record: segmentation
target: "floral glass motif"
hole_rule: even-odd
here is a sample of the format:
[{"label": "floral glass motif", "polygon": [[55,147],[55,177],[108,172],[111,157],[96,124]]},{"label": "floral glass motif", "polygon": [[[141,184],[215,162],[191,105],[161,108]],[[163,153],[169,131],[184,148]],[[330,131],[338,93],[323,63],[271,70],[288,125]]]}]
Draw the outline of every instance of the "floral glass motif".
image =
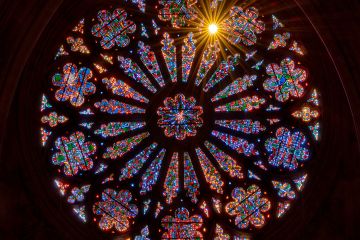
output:
[{"label": "floral glass motif", "polygon": [[174,28],[178,28],[182,27],[186,25],[187,21],[193,20],[196,16],[196,12],[194,8],[194,6],[197,2],[197,0],[159,0],[159,4],[163,6],[163,8],[159,11],[159,15],[158,16],[160,20],[165,21],[170,21],[172,25]]},{"label": "floral glass motif", "polygon": [[[321,116],[322,110],[321,91],[313,86],[307,69],[316,69],[316,61],[304,61],[303,54],[311,54],[297,34],[291,32],[292,26],[282,30],[287,19],[272,14],[273,5],[262,4],[267,13],[260,13],[251,2],[242,7],[240,2],[217,0],[179,0],[163,1],[127,0],[122,2],[102,3],[97,15],[87,16],[70,26],[68,34],[54,46],[54,61],[46,90],[38,97],[40,110],[40,142],[54,171],[51,180],[78,220],[96,228],[106,238],[157,239],[251,239],[266,223],[270,226],[290,209],[311,179],[308,160],[318,155],[312,153],[318,148],[322,129]],[[207,26],[213,22],[218,25],[218,32],[210,36]]]},{"label": "floral glass motif", "polygon": [[64,166],[64,173],[69,176],[77,175],[80,170],[86,171],[90,170],[93,166],[93,161],[91,157],[96,151],[96,147],[95,143],[91,142],[85,142],[85,135],[81,132],[76,132],[71,134],[69,138],[63,137],[58,138],[55,142],[55,147],[60,151],[53,155],[52,160],[53,164],[57,165]]},{"label": "floral glass motif", "polygon": [[112,14],[108,10],[103,10],[98,12],[98,18],[99,24],[94,25],[91,32],[96,37],[102,38],[101,39],[100,43],[103,49],[110,49],[115,46],[122,47],[126,47],[130,42],[130,38],[126,35],[129,34],[134,33],[136,29],[136,25],[130,20],[126,20],[128,14],[122,9],[119,8],[114,10]]},{"label": "floral glass motif", "polygon": [[66,63],[63,68],[63,74],[57,73],[53,76],[52,81],[53,85],[60,88],[55,92],[55,98],[59,101],[69,101],[73,106],[78,107],[84,103],[85,99],[84,95],[90,95],[95,93],[96,89],[95,85],[89,81],[93,77],[92,71],[88,68],[83,67],[78,71],[77,65],[70,63]]},{"label": "floral glass motif", "polygon": [[301,84],[307,80],[307,72],[302,68],[296,68],[294,61],[289,58],[285,58],[287,59],[282,60],[280,66],[276,64],[269,64],[266,68],[266,72],[271,77],[265,80],[263,86],[266,91],[275,92],[275,97],[278,101],[283,102],[287,101],[290,97],[290,96],[298,98],[304,95],[304,88]]},{"label": "floral glass motif", "polygon": [[164,102],[165,106],[158,109],[157,113],[160,117],[158,124],[160,127],[165,129],[165,135],[168,137],[174,137],[178,140],[183,140],[189,136],[195,136],[198,128],[202,126],[203,122],[202,118],[199,116],[203,113],[202,106],[196,106],[196,101],[194,97],[187,98],[182,94],[178,94],[173,98],[166,98]]},{"label": "floral glass motif", "polygon": [[112,189],[105,189],[102,194],[101,201],[94,204],[93,210],[96,215],[102,216],[98,224],[99,224],[100,229],[107,231],[113,228],[120,232],[126,231],[130,226],[130,219],[136,217],[138,213],[138,207],[134,204],[130,204],[131,199],[132,201],[132,196],[130,192],[126,190],[122,190],[118,192]]},{"label": "floral glass motif", "polygon": [[231,216],[236,216],[235,221],[236,225],[241,229],[245,229],[252,225],[257,228],[262,227],[265,223],[265,219],[264,213],[268,212],[271,208],[271,204],[269,200],[261,195],[263,195],[261,189],[256,185],[251,185],[246,190],[242,188],[235,188],[232,193],[233,201],[227,204],[225,208],[227,213]]},{"label": "floral glass motif", "polygon": [[202,232],[201,234],[200,229],[204,223],[200,215],[194,215],[190,216],[189,211],[185,208],[180,208],[175,211],[175,216],[167,216],[162,219],[161,224],[162,222],[162,227],[166,229],[166,232],[162,235],[162,239],[202,239],[203,237]]},{"label": "floral glass motif", "polygon": [[276,138],[269,138],[265,143],[265,147],[269,154],[268,159],[269,163],[274,166],[278,167],[282,167],[286,169],[293,170],[297,169],[299,162],[303,162],[309,158],[309,150],[307,144],[307,140],[304,134],[300,132],[295,132],[293,133],[286,128],[282,127],[276,131]]},{"label": "floral glass motif", "polygon": [[234,44],[242,43],[246,45],[253,45],[257,42],[257,38],[256,34],[262,33],[265,29],[265,25],[262,21],[257,19],[259,15],[258,11],[255,7],[251,7],[245,10],[240,7],[235,6],[230,9],[230,18],[226,20],[224,28],[227,29],[227,39]]}]

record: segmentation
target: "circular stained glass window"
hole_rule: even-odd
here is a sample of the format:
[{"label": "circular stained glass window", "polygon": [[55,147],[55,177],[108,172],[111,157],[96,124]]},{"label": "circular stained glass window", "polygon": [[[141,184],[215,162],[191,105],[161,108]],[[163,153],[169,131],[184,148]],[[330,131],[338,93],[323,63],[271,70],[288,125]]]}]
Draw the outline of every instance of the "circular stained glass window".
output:
[{"label": "circular stained glass window", "polygon": [[57,172],[52,181],[79,220],[111,236],[130,237],[138,239],[248,239],[270,222],[283,217],[300,196],[309,177],[307,168],[319,139],[321,103],[319,91],[314,87],[311,70],[302,60],[310,55],[298,35],[292,33],[286,20],[268,11],[262,13],[257,3],[242,5],[220,0],[204,1],[199,0],[161,1],[130,0],[94,10],[93,14],[83,18],[69,27],[67,35],[59,43],[59,49],[54,55],[54,64],[49,78],[47,91],[42,95],[41,114],[41,143],[48,153],[48,161]]}]

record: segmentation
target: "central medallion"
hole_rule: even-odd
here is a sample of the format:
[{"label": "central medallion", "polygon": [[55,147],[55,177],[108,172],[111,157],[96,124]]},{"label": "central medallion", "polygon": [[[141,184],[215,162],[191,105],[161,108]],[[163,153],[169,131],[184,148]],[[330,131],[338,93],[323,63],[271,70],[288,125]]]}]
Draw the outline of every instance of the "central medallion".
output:
[{"label": "central medallion", "polygon": [[159,127],[163,128],[164,132],[167,137],[174,137],[178,140],[183,140],[189,136],[195,136],[197,132],[197,129],[203,125],[203,121],[201,117],[200,117],[203,112],[203,108],[200,106],[196,106],[196,101],[194,97],[187,98],[182,94],[178,94],[173,98],[168,97],[164,101],[164,106],[160,107],[157,112],[159,117],[158,123]]}]

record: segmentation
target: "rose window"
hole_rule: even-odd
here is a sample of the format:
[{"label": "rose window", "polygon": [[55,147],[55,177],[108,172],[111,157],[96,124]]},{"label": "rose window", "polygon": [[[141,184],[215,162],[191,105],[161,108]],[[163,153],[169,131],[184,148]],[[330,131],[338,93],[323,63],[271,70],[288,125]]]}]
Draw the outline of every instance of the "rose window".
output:
[{"label": "rose window", "polygon": [[251,6],[219,1],[184,0],[180,1],[157,1],[133,0],[109,4],[103,3],[88,16],[68,27],[66,36],[58,42],[59,48],[54,54],[54,62],[41,103],[41,143],[51,166],[55,169],[52,181],[79,220],[106,235],[137,239],[250,239],[263,229],[284,217],[292,206],[297,204],[311,175],[308,170],[321,134],[321,96],[312,77],[313,68],[305,60],[311,56],[299,35],[291,32],[282,16],[268,10],[261,14],[256,0]]}]

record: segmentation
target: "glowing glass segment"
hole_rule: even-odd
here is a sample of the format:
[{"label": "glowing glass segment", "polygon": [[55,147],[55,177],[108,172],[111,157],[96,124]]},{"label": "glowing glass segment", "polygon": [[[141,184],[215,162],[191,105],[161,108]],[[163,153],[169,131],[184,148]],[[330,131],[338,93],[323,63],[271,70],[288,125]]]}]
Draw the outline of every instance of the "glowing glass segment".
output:
[{"label": "glowing glass segment", "polygon": [[130,59],[131,58],[125,58],[120,56],[119,55],[118,60],[120,63],[120,68],[130,77],[138,83],[142,84],[145,87],[151,92],[154,93],[157,91],[155,87],[151,84],[150,80],[148,79],[144,73],[137,64]]},{"label": "glowing glass segment", "polygon": [[272,15],[273,26],[273,30],[275,30],[279,28],[283,28],[284,26],[284,24],[280,22],[280,20],[274,15]]},{"label": "glowing glass segment", "polygon": [[85,206],[80,206],[78,207],[74,207],[73,210],[76,215],[78,215],[78,216],[82,222],[85,222],[83,223],[87,222],[86,214],[85,210]]},{"label": "glowing glass segment", "polygon": [[161,220],[162,227],[166,229],[166,232],[162,235],[162,239],[202,239],[203,237],[200,231],[201,227],[202,227],[203,221],[200,215],[194,215],[190,216],[189,211],[185,208],[180,208],[175,211],[175,217],[170,216],[166,216]]},{"label": "glowing glass segment", "polygon": [[105,73],[108,71],[108,70],[99,64],[95,63],[93,63],[93,64],[95,68],[100,74]]},{"label": "glowing glass segment", "polygon": [[145,113],[145,110],[141,108],[112,99],[110,100],[104,99],[100,102],[96,102],[94,105],[95,107],[100,109],[100,111],[105,112],[111,114],[140,114]]},{"label": "glowing glass segment", "polygon": [[229,173],[230,176],[236,178],[241,179],[244,177],[242,172],[242,168],[238,165],[234,159],[225,153],[217,147],[209,142],[207,141],[206,140],[205,145],[209,151],[213,156],[224,171]]},{"label": "glowing glass segment", "polygon": [[88,108],[84,110],[79,112],[80,115],[94,115],[94,112],[89,108]]},{"label": "glowing glass segment", "polygon": [[299,110],[292,113],[292,115],[293,117],[298,118],[305,122],[309,122],[313,119],[315,119],[319,117],[319,112],[316,110],[311,109],[310,107],[305,106]]},{"label": "glowing glass segment", "polygon": [[258,155],[258,151],[255,148],[254,144],[250,144],[247,140],[237,137],[224,133],[223,133],[216,131],[212,131],[212,135],[214,136],[220,140],[228,146],[239,153],[239,154],[243,154],[246,156]]},{"label": "glowing glass segment", "polygon": [[95,172],[95,174],[99,174],[105,171],[108,167],[109,166],[103,163],[101,163],[98,167]]},{"label": "glowing glass segment", "polygon": [[265,147],[269,154],[268,159],[269,163],[274,166],[278,167],[282,167],[285,169],[293,170],[297,169],[299,162],[303,162],[309,158],[309,154],[308,143],[306,138],[303,133],[297,131],[292,134],[287,128],[281,127],[276,132],[276,138],[271,138],[267,139],[265,143]]},{"label": "glowing glass segment", "polygon": [[157,218],[159,214],[164,208],[160,202],[158,202],[157,205],[156,210],[154,215],[156,219]]},{"label": "glowing glass segment", "polygon": [[256,63],[256,64],[251,67],[251,68],[256,70],[260,70],[260,69],[262,66],[264,62],[264,60],[261,60]]},{"label": "glowing glass segment", "polygon": [[138,207],[134,204],[130,204],[132,197],[131,193],[127,190],[121,190],[118,192],[112,189],[107,188],[102,193],[101,201],[94,204],[93,209],[94,214],[102,216],[98,224],[100,228],[105,231],[111,230],[113,228],[119,232],[123,232],[127,230],[130,226],[130,220],[136,217],[138,213]]},{"label": "glowing glass segment", "polygon": [[145,201],[144,202],[144,206],[143,213],[146,214],[149,208],[149,206],[151,202],[151,200],[149,199]]},{"label": "glowing glass segment", "polygon": [[252,171],[250,170],[248,170],[248,178],[250,179],[254,179],[259,181],[262,179]]},{"label": "glowing glass segment", "polygon": [[203,123],[203,119],[199,116],[203,113],[202,106],[196,106],[196,101],[194,97],[187,98],[182,94],[178,94],[173,98],[166,98],[164,102],[164,107],[160,107],[157,112],[160,117],[158,124],[160,127],[165,129],[165,135],[168,137],[174,137],[178,140],[183,140],[189,136],[195,136],[197,132],[197,128],[201,127]]},{"label": "glowing glass segment", "polygon": [[119,178],[119,182],[120,181],[131,178],[138,173],[138,172],[142,167],[144,163],[148,160],[150,156],[153,152],[156,147],[157,147],[157,143],[153,143],[138,154],[133,158],[127,162],[126,166],[121,170],[121,174]]},{"label": "glowing glass segment", "polygon": [[90,185],[86,185],[84,186],[80,187],[82,188],[75,187],[71,190],[71,194],[68,198],[67,201],[72,204],[76,202],[81,202],[85,199],[85,195],[90,189]]},{"label": "glowing glass segment", "polygon": [[141,23],[141,36],[146,37],[144,38],[149,38],[149,36],[147,32],[147,30],[143,23]]},{"label": "glowing glass segment", "polygon": [[273,41],[270,44],[268,48],[268,50],[273,50],[278,48],[279,47],[286,47],[287,45],[287,40],[291,39],[290,38],[290,33],[286,32],[287,33],[279,34],[275,34],[274,37]]},{"label": "glowing glass segment", "polygon": [[124,154],[130,151],[142,141],[149,136],[149,132],[147,132],[128,138],[117,142],[113,144],[113,147],[107,147],[106,151],[103,155],[103,158],[109,158],[114,159],[122,157]]},{"label": "glowing glass segment", "polygon": [[295,191],[293,191],[291,185],[289,183],[285,182],[276,181],[272,181],[273,186],[275,190],[277,190],[279,196],[283,198],[294,199],[296,196]]},{"label": "glowing glass segment", "polygon": [[131,1],[133,4],[137,4],[137,6],[141,12],[145,13],[146,7],[146,5],[145,0],[125,0],[127,3],[127,1]]},{"label": "glowing glass segment", "polygon": [[309,126],[308,126],[313,135],[314,139],[317,141],[319,140],[320,132],[320,124],[318,121],[316,124]]},{"label": "glowing glass segment", "polygon": [[151,49],[150,51],[150,46],[144,44],[143,42],[139,41],[138,46],[139,46],[138,53],[140,56],[140,58],[141,60],[148,70],[153,76],[160,86],[160,87],[164,87],[165,85],[164,80],[161,73],[155,54]]},{"label": "glowing glass segment", "polygon": [[165,21],[170,21],[172,25],[174,28],[178,28],[186,25],[187,22],[196,18],[196,11],[194,7],[194,6],[197,2],[197,0],[159,0],[159,4],[163,6],[163,8],[159,10],[159,14],[158,16],[160,20]]},{"label": "glowing glass segment", "polygon": [[160,152],[152,162],[143,175],[141,179],[140,187],[141,187],[140,193],[143,194],[152,190],[153,185],[156,183],[159,176],[161,167],[166,151],[165,149],[162,149]]},{"label": "glowing glass segment", "polygon": [[56,54],[54,58],[55,61],[57,59],[61,56],[65,56],[70,54],[65,50],[65,49],[63,45],[61,45]]},{"label": "glowing glass segment", "polygon": [[232,193],[233,201],[227,204],[225,208],[226,212],[231,216],[236,216],[235,220],[235,224],[241,229],[245,229],[252,225],[258,228],[262,227],[265,223],[266,219],[263,213],[265,213],[269,211],[271,207],[270,201],[266,198],[261,196],[263,195],[261,189],[256,185],[251,185],[246,190],[242,188],[235,188]]},{"label": "glowing glass segment", "polygon": [[315,106],[319,106],[320,104],[318,91],[315,88],[312,92],[311,96],[308,100],[307,102],[310,103],[314,104]]},{"label": "glowing glass segment", "polygon": [[54,182],[59,191],[62,196],[64,196],[66,194],[67,190],[70,186],[70,185],[60,180],[56,179],[55,181],[54,179]]},{"label": "glowing glass segment", "polygon": [[166,64],[169,71],[171,80],[172,82],[176,82],[177,80],[177,73],[176,54],[176,49],[174,45],[174,39],[170,38],[170,36],[168,33],[164,33],[163,37],[164,37],[161,43],[163,45],[161,50]]},{"label": "glowing glass segment", "polygon": [[222,186],[223,188],[224,183],[221,179],[220,173],[217,170],[206,156],[204,153],[200,148],[195,148],[201,166],[206,180],[212,190],[216,190],[220,195],[223,191]]},{"label": "glowing glass segment", "polygon": [[212,202],[213,208],[214,208],[216,212],[220,214],[221,212],[221,210],[222,204],[220,200],[216,198],[212,198]]},{"label": "glowing glass segment", "polygon": [[253,58],[257,52],[257,50],[252,51],[248,52],[245,54],[245,62],[246,62]]},{"label": "glowing glass segment", "polygon": [[254,121],[249,119],[245,119],[243,120],[216,120],[215,122],[217,125],[231,129],[235,131],[242,132],[248,134],[258,134],[266,129],[259,121]]},{"label": "glowing glass segment", "polygon": [[101,39],[100,43],[103,49],[110,49],[115,46],[122,47],[126,47],[130,42],[130,38],[126,35],[129,34],[134,33],[136,29],[136,25],[130,20],[126,20],[128,14],[122,9],[118,8],[113,11],[112,15],[109,11],[103,10],[99,11],[97,16],[99,24],[94,25],[91,31],[92,35]]},{"label": "glowing glass segment", "polygon": [[259,97],[255,95],[256,96],[242,98],[218,107],[216,107],[215,111],[218,112],[227,112],[236,111],[249,112],[260,108],[261,105],[265,103],[265,99],[263,98],[259,98]]},{"label": "glowing glass segment", "polygon": [[209,217],[209,210],[207,205],[205,201],[203,201],[200,206],[201,211],[202,210],[206,217]]},{"label": "glowing glass segment", "polygon": [[213,65],[217,59],[218,53],[220,50],[219,46],[218,48],[219,43],[217,42],[213,43],[215,44],[209,44],[209,45],[205,50],[202,55],[202,56],[199,69],[198,70],[197,75],[195,81],[195,83],[198,87],[207,73]]},{"label": "glowing glass segment", "polygon": [[52,106],[49,102],[46,96],[44,95],[42,95],[41,107],[40,111],[41,110],[42,113],[44,110],[52,108]]},{"label": "glowing glass segment", "polygon": [[44,116],[41,118],[41,122],[43,123],[47,123],[50,127],[55,127],[59,124],[65,123],[68,119],[67,117],[60,115],[59,115],[55,112],[51,112],[48,116]]},{"label": "glowing glass segment", "polygon": [[238,78],[213,97],[211,100],[212,102],[222,99],[224,99],[230,96],[235,95],[242,92],[246,90],[250,87],[253,86],[254,81],[258,78],[257,77],[256,75],[250,75],[252,76],[246,75],[245,74],[242,78]]},{"label": "glowing glass segment", "polygon": [[135,236],[134,240],[152,240],[149,237],[149,228],[150,227],[146,226],[141,230],[141,236],[137,235],[139,236]]},{"label": "glowing glass segment", "polygon": [[69,100],[69,101],[73,106],[78,107],[84,103],[85,99],[84,95],[91,95],[95,93],[96,89],[95,85],[88,81],[93,77],[92,71],[88,68],[82,67],[78,72],[77,66],[72,63],[66,63],[63,68],[63,74],[57,72],[52,78],[52,82],[54,86],[59,87],[55,94],[56,100],[61,101],[65,101]]},{"label": "glowing glass segment", "polygon": [[113,77],[109,79],[108,78],[104,78],[102,81],[106,86],[106,88],[112,92],[112,93],[126,98],[130,98],[141,102],[147,103],[150,101],[132,88],[127,84],[124,82],[120,80],[115,80],[117,79]]},{"label": "glowing glass segment", "polygon": [[65,137],[60,137],[56,139],[55,143],[55,147],[58,151],[52,157],[52,163],[55,165],[59,165],[64,167],[63,170],[65,175],[70,176],[77,175],[80,170],[86,171],[90,170],[93,166],[93,161],[91,157],[96,151],[96,147],[95,143],[91,142],[85,142],[85,135],[81,132],[76,132],[71,134],[69,138]]},{"label": "glowing glass segment", "polygon": [[154,19],[152,19],[152,26],[154,30],[155,35],[158,35],[160,29]]},{"label": "glowing glass segment", "polygon": [[305,83],[307,79],[307,72],[302,68],[296,68],[294,61],[289,58],[287,58],[281,61],[280,66],[274,63],[270,64],[266,67],[266,71],[270,78],[266,79],[263,84],[265,91],[275,92],[275,97],[278,101],[283,102],[287,101],[291,96],[298,98],[304,95],[304,89],[301,83]]},{"label": "glowing glass segment", "polygon": [[296,186],[297,190],[301,192],[303,189],[305,185],[306,179],[307,181],[307,176],[308,176],[307,174],[303,174],[303,175],[293,180]]},{"label": "glowing glass segment", "polygon": [[234,71],[236,64],[237,66],[240,62],[240,55],[238,54],[233,55],[235,56],[229,56],[227,59],[227,60],[222,61],[219,66],[209,80],[203,89],[206,93],[210,88],[212,88],[217,84],[223,80],[230,72]]},{"label": "glowing glass segment", "polygon": [[135,130],[141,128],[145,126],[145,122],[111,122],[107,124],[102,124],[99,129],[98,129],[93,132],[96,134],[98,134],[105,138],[110,137],[118,136],[124,133]]},{"label": "glowing glass segment", "polygon": [[81,19],[77,25],[72,29],[73,32],[77,32],[83,34],[84,32],[85,19],[83,19],[85,18]]},{"label": "glowing glass segment", "polygon": [[294,41],[293,41],[289,49],[289,50],[294,52],[300,55],[304,55],[304,51],[300,46],[298,42]]},{"label": "glowing glass segment", "polygon": [[230,10],[230,17],[226,20],[224,24],[224,28],[227,32],[226,38],[235,45],[239,44],[241,42],[246,45],[250,46],[255,44],[257,42],[257,38],[256,34],[262,33],[265,29],[265,24],[261,21],[257,19],[259,15],[257,8],[251,7],[244,11],[241,7],[233,6]]},{"label": "glowing glass segment", "polygon": [[214,240],[229,240],[231,239],[229,235],[225,233],[224,232],[223,228],[221,228],[221,226],[217,224],[216,225],[215,237]]},{"label": "glowing glass segment", "polygon": [[290,203],[288,202],[280,202],[279,201],[277,210],[276,215],[279,219],[280,218],[290,209]]},{"label": "glowing glass segment", "polygon": [[71,51],[75,52],[79,52],[85,54],[89,54],[90,52],[89,50],[84,43],[84,42],[83,38],[77,38],[69,37],[65,40],[67,40],[67,42],[71,47]]},{"label": "glowing glass segment", "polygon": [[187,193],[187,197],[188,195],[190,197],[192,202],[196,203],[198,201],[197,196],[198,194],[199,196],[199,188],[200,186],[194,169],[189,153],[185,152],[184,155],[184,188]]},{"label": "glowing glass segment", "polygon": [[186,37],[184,40],[184,43],[182,47],[182,80],[183,82],[187,82],[190,72],[193,61],[195,54],[196,49],[195,45],[196,41],[193,38],[193,34],[191,31]]},{"label": "glowing glass segment", "polygon": [[178,154],[179,153],[175,152],[172,157],[164,183],[164,190],[163,194],[166,198],[166,203],[171,204],[173,200],[177,195],[177,193],[179,189],[179,163]]},{"label": "glowing glass segment", "polygon": [[49,137],[52,133],[52,132],[47,130],[43,128],[40,129],[41,138],[41,142],[43,147],[45,146]]},{"label": "glowing glass segment", "polygon": [[113,56],[108,55],[104,54],[100,54],[100,55],[103,59],[104,60],[110,64],[113,65]]}]

